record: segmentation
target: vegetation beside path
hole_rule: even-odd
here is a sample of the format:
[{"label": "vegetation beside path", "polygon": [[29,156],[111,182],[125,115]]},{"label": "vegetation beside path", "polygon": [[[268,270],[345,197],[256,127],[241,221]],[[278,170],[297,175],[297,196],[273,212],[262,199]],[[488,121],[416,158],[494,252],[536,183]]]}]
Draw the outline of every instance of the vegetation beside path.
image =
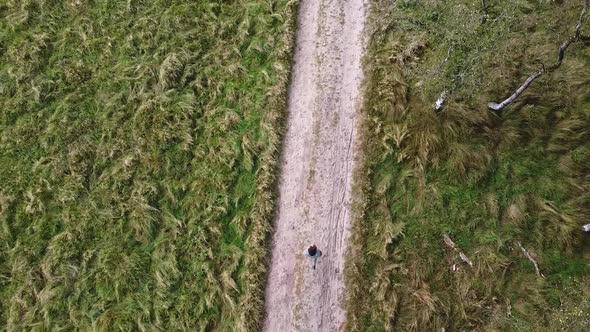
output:
[{"label": "vegetation beside path", "polygon": [[281,126],[286,97],[297,1],[279,0],[258,1],[104,0],[88,1],[12,0],[0,2],[0,326],[10,331],[79,330],[129,331],[180,330],[217,331],[256,330],[261,322],[267,237],[271,220]]},{"label": "vegetation beside path", "polygon": [[[541,63],[554,63],[558,46],[573,32],[582,8],[582,1],[480,0],[419,1],[407,0],[392,1],[374,0],[369,25],[370,44],[365,61],[366,77],[364,92],[362,139],[365,156],[357,172],[355,220],[352,238],[352,255],[347,265],[348,326],[351,331],[448,331],[471,330],[540,331],[589,330],[590,290],[590,238],[582,232],[582,225],[589,222],[590,200],[590,48],[579,45],[569,48],[561,68],[535,82],[514,104],[499,114],[488,111],[487,103],[508,97]],[[471,268],[442,239],[446,233],[473,263]],[[538,262],[544,277],[538,276],[533,265],[518,246],[519,241]],[[442,113],[434,113],[434,103],[443,91],[448,91]],[[590,31],[590,22],[585,22],[584,31]]]}]

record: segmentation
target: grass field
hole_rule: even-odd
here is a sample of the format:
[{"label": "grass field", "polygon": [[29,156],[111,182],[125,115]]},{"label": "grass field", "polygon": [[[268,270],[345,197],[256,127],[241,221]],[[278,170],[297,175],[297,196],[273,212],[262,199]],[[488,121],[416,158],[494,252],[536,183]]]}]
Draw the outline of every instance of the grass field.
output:
[{"label": "grass field", "polygon": [[19,331],[101,330],[106,331],[153,330],[227,331],[256,330],[260,323],[266,267],[265,258],[272,211],[276,164],[290,63],[296,1],[280,0],[250,1],[116,0],[6,0],[0,4],[0,330]]},{"label": "grass field", "polygon": [[[580,0],[545,1],[525,0],[505,0],[391,1],[375,0],[371,13],[369,53],[365,60],[366,76],[362,143],[367,155],[357,171],[356,221],[353,232],[352,254],[347,270],[348,304],[348,327],[353,331],[475,331],[584,331],[590,329],[590,267],[590,239],[580,228],[590,221],[590,48],[579,44],[569,48],[561,68],[535,82],[515,104],[498,115],[487,110],[487,102],[498,102],[512,93],[541,63],[554,63],[559,45],[572,34],[583,6]],[[448,234],[473,262],[473,268],[467,265],[443,243],[443,234]],[[518,247],[517,240],[537,258],[545,278],[538,277],[533,266]],[[445,89],[448,93],[444,110],[436,115],[433,103]],[[590,32],[590,22],[585,22],[584,31]]]}]

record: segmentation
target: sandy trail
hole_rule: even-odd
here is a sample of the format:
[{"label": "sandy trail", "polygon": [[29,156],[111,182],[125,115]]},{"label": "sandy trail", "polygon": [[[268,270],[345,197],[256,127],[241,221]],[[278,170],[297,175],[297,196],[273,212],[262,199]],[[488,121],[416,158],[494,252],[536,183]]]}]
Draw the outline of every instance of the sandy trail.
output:
[{"label": "sandy trail", "polygon": [[[294,64],[289,94],[287,130],[282,158],[278,205],[273,242],[272,261],[266,293],[266,316],[263,330],[271,332],[304,331],[342,331],[345,315],[343,308],[344,290],[343,270],[350,220],[351,180],[354,163],[355,116],[362,77],[361,58],[365,43],[363,30],[367,9],[367,0],[301,0]],[[312,270],[309,258],[303,256],[304,250],[314,242],[323,252],[323,256],[318,262],[317,270]]]}]

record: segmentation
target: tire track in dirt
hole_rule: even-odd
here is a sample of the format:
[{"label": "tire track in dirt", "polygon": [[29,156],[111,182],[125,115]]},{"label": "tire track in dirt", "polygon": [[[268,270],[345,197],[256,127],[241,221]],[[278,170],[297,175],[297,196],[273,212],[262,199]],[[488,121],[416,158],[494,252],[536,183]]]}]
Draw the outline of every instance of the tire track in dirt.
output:
[{"label": "tire track in dirt", "polygon": [[[294,62],[289,95],[287,131],[283,148],[277,213],[273,238],[272,259],[266,293],[264,330],[269,332],[286,331],[338,331],[342,329],[345,317],[343,308],[344,292],[343,269],[350,221],[351,181],[354,157],[355,118],[362,78],[361,57],[365,44],[363,30],[368,0],[301,0]],[[316,270],[311,270],[311,262],[302,255],[308,245],[315,243],[323,253]]]}]

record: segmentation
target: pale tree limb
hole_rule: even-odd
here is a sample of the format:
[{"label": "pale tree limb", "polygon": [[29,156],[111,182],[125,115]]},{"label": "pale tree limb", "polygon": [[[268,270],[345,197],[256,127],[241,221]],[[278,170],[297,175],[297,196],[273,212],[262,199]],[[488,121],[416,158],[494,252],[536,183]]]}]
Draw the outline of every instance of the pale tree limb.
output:
[{"label": "pale tree limb", "polygon": [[520,248],[524,254],[534,266],[536,271],[537,275],[543,278],[545,278],[545,277],[540,270],[539,264],[538,263],[536,259],[524,248],[520,242],[521,241],[517,241],[517,243]]},{"label": "pale tree limb", "polygon": [[534,81],[544,74],[555,70],[561,66],[567,49],[571,44],[582,41],[583,42],[590,42],[590,37],[582,34],[582,29],[587,12],[590,5],[590,0],[583,0],[583,7],[575,31],[574,35],[569,38],[563,43],[561,45],[558,50],[558,56],[556,62],[550,66],[546,67],[543,65],[541,69],[529,76],[525,82],[509,97],[500,103],[490,102],[487,107],[497,112],[512,104]]},{"label": "pale tree limb", "polygon": [[473,267],[473,263],[459,248],[446,233],[443,236],[443,240],[447,246],[454,250],[454,251],[458,253],[463,262],[467,263],[470,267]]},{"label": "pale tree limb", "polygon": [[446,98],[447,92],[445,89],[438,98],[435,103],[435,112],[438,112],[442,111],[445,100]]}]

